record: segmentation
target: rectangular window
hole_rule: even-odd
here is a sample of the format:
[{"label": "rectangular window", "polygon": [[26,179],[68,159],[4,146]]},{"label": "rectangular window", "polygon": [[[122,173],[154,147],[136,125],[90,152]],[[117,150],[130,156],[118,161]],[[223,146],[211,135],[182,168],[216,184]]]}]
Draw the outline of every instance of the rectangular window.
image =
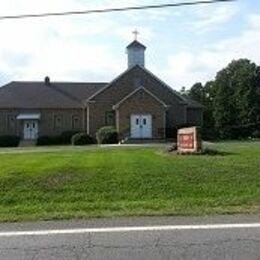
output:
[{"label": "rectangular window", "polygon": [[15,130],[15,117],[12,115],[8,115],[7,122],[7,126],[8,130]]},{"label": "rectangular window", "polygon": [[115,126],[115,111],[107,111],[105,115],[105,124],[108,126]]},{"label": "rectangular window", "polygon": [[5,129],[5,118],[3,114],[2,116],[0,112],[0,132],[4,131]]},{"label": "rectangular window", "polygon": [[62,126],[62,116],[58,115],[55,115],[54,118],[54,128],[57,129],[61,128]]},{"label": "rectangular window", "polygon": [[79,130],[81,128],[80,125],[80,117],[77,115],[73,115],[72,118],[72,129],[75,130]]}]

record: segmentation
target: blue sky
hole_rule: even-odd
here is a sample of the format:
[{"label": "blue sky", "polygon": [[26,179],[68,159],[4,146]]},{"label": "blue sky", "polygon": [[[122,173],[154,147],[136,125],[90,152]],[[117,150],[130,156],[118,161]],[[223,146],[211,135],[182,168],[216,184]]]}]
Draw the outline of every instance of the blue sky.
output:
[{"label": "blue sky", "polygon": [[[260,2],[256,0],[239,0],[235,2],[198,6],[123,13],[117,13],[98,15],[60,17],[44,19],[36,19],[0,21],[0,86],[12,80],[43,80],[44,76],[49,75],[53,81],[109,81],[127,68],[125,48],[133,38],[132,31],[137,28],[140,33],[139,40],[147,46],[146,57],[146,67],[176,90],[184,86],[188,88],[194,83],[200,81],[205,82],[214,78],[217,71],[224,67],[233,59],[248,58],[260,65]],[[127,6],[178,2],[182,0],[149,0],[99,0],[95,1],[71,0],[26,0],[10,0],[8,1],[0,1],[0,15],[28,13],[51,12]]]}]

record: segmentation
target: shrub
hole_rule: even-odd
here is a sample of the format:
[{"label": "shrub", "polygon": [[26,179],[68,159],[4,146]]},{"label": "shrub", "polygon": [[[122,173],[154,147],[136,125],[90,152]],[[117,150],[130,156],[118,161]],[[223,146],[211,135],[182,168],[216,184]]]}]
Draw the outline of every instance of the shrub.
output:
[{"label": "shrub", "polygon": [[57,138],[59,139],[58,143],[59,141],[59,144],[71,144],[71,140],[72,136],[73,136],[79,132],[77,131],[66,131],[62,132]]},{"label": "shrub", "polygon": [[50,145],[56,145],[60,144],[60,136],[41,136],[39,137],[38,137],[37,141],[37,145],[41,146]]},{"label": "shrub", "polygon": [[99,144],[113,144],[118,143],[118,134],[115,128],[111,126],[106,126],[99,129],[96,135],[97,140]]},{"label": "shrub", "polygon": [[41,146],[48,145],[62,145],[71,144],[71,140],[72,136],[76,134],[78,132],[74,131],[64,131],[66,132],[62,132],[60,135],[52,136],[40,136],[37,140],[37,145],[43,145]]},{"label": "shrub", "polygon": [[260,130],[257,129],[252,132],[252,137],[255,138],[260,138]]},{"label": "shrub", "polygon": [[208,128],[204,127],[204,129],[203,127],[201,132],[202,136],[202,139],[205,140],[209,141],[218,140],[218,131],[214,128]]},{"label": "shrub", "polygon": [[94,144],[95,142],[95,141],[92,137],[85,133],[78,133],[74,135],[73,135],[71,139],[71,144],[74,145],[87,145]]},{"label": "shrub", "polygon": [[3,136],[0,136],[0,147],[16,147],[18,146],[20,141],[20,137],[13,135],[7,135]]}]

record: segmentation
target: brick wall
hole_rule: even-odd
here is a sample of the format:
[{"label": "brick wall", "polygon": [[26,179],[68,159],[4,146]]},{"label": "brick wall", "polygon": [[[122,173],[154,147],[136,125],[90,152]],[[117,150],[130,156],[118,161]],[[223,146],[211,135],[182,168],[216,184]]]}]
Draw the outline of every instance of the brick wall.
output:
[{"label": "brick wall", "polygon": [[[92,99],[95,103],[89,104],[90,110],[90,134],[95,135],[96,131],[101,127],[105,125],[105,113],[112,110],[112,106],[118,103],[122,99],[141,85],[150,91],[165,103],[169,108],[167,114],[167,127],[172,128],[187,123],[187,118],[186,105],[184,104],[182,99],[171,90],[164,85],[158,80],[153,77],[145,71],[138,67],[135,67],[127,73],[123,75],[113,82],[110,87],[109,87]],[[137,78],[139,83],[138,85],[136,84]]]},{"label": "brick wall", "polygon": [[[83,109],[40,109],[36,110],[20,109],[11,109],[13,110],[7,109],[9,110],[0,110],[0,135],[18,135],[23,137],[23,120],[17,120],[16,117],[21,113],[41,113],[41,118],[39,121],[39,135],[57,135],[65,131],[75,130],[76,131],[83,131]],[[72,129],[72,117],[76,115],[79,119],[79,128]],[[60,127],[56,128],[54,123],[55,116],[61,116],[61,122]],[[12,116],[15,120],[15,123],[12,128],[8,122],[8,117]]]},{"label": "brick wall", "polygon": [[118,130],[120,134],[126,136],[130,136],[130,122],[132,114],[150,114],[152,117],[152,138],[164,138],[165,118],[165,110],[164,106],[152,97],[147,93],[145,91],[141,90],[126,100],[118,109],[118,120],[119,118],[118,126]]}]

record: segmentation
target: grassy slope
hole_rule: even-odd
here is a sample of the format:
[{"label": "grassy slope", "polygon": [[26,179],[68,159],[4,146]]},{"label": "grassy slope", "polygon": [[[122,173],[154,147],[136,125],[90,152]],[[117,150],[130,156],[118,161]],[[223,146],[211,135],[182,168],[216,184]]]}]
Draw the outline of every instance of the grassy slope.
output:
[{"label": "grassy slope", "polygon": [[217,144],[218,149],[228,152],[224,155],[208,156],[185,156],[169,155],[158,149],[101,149],[85,151],[65,150],[63,152],[39,153],[0,154],[0,221],[52,219],[76,217],[128,215],[191,214],[260,212],[260,143],[245,143],[240,143]]}]

